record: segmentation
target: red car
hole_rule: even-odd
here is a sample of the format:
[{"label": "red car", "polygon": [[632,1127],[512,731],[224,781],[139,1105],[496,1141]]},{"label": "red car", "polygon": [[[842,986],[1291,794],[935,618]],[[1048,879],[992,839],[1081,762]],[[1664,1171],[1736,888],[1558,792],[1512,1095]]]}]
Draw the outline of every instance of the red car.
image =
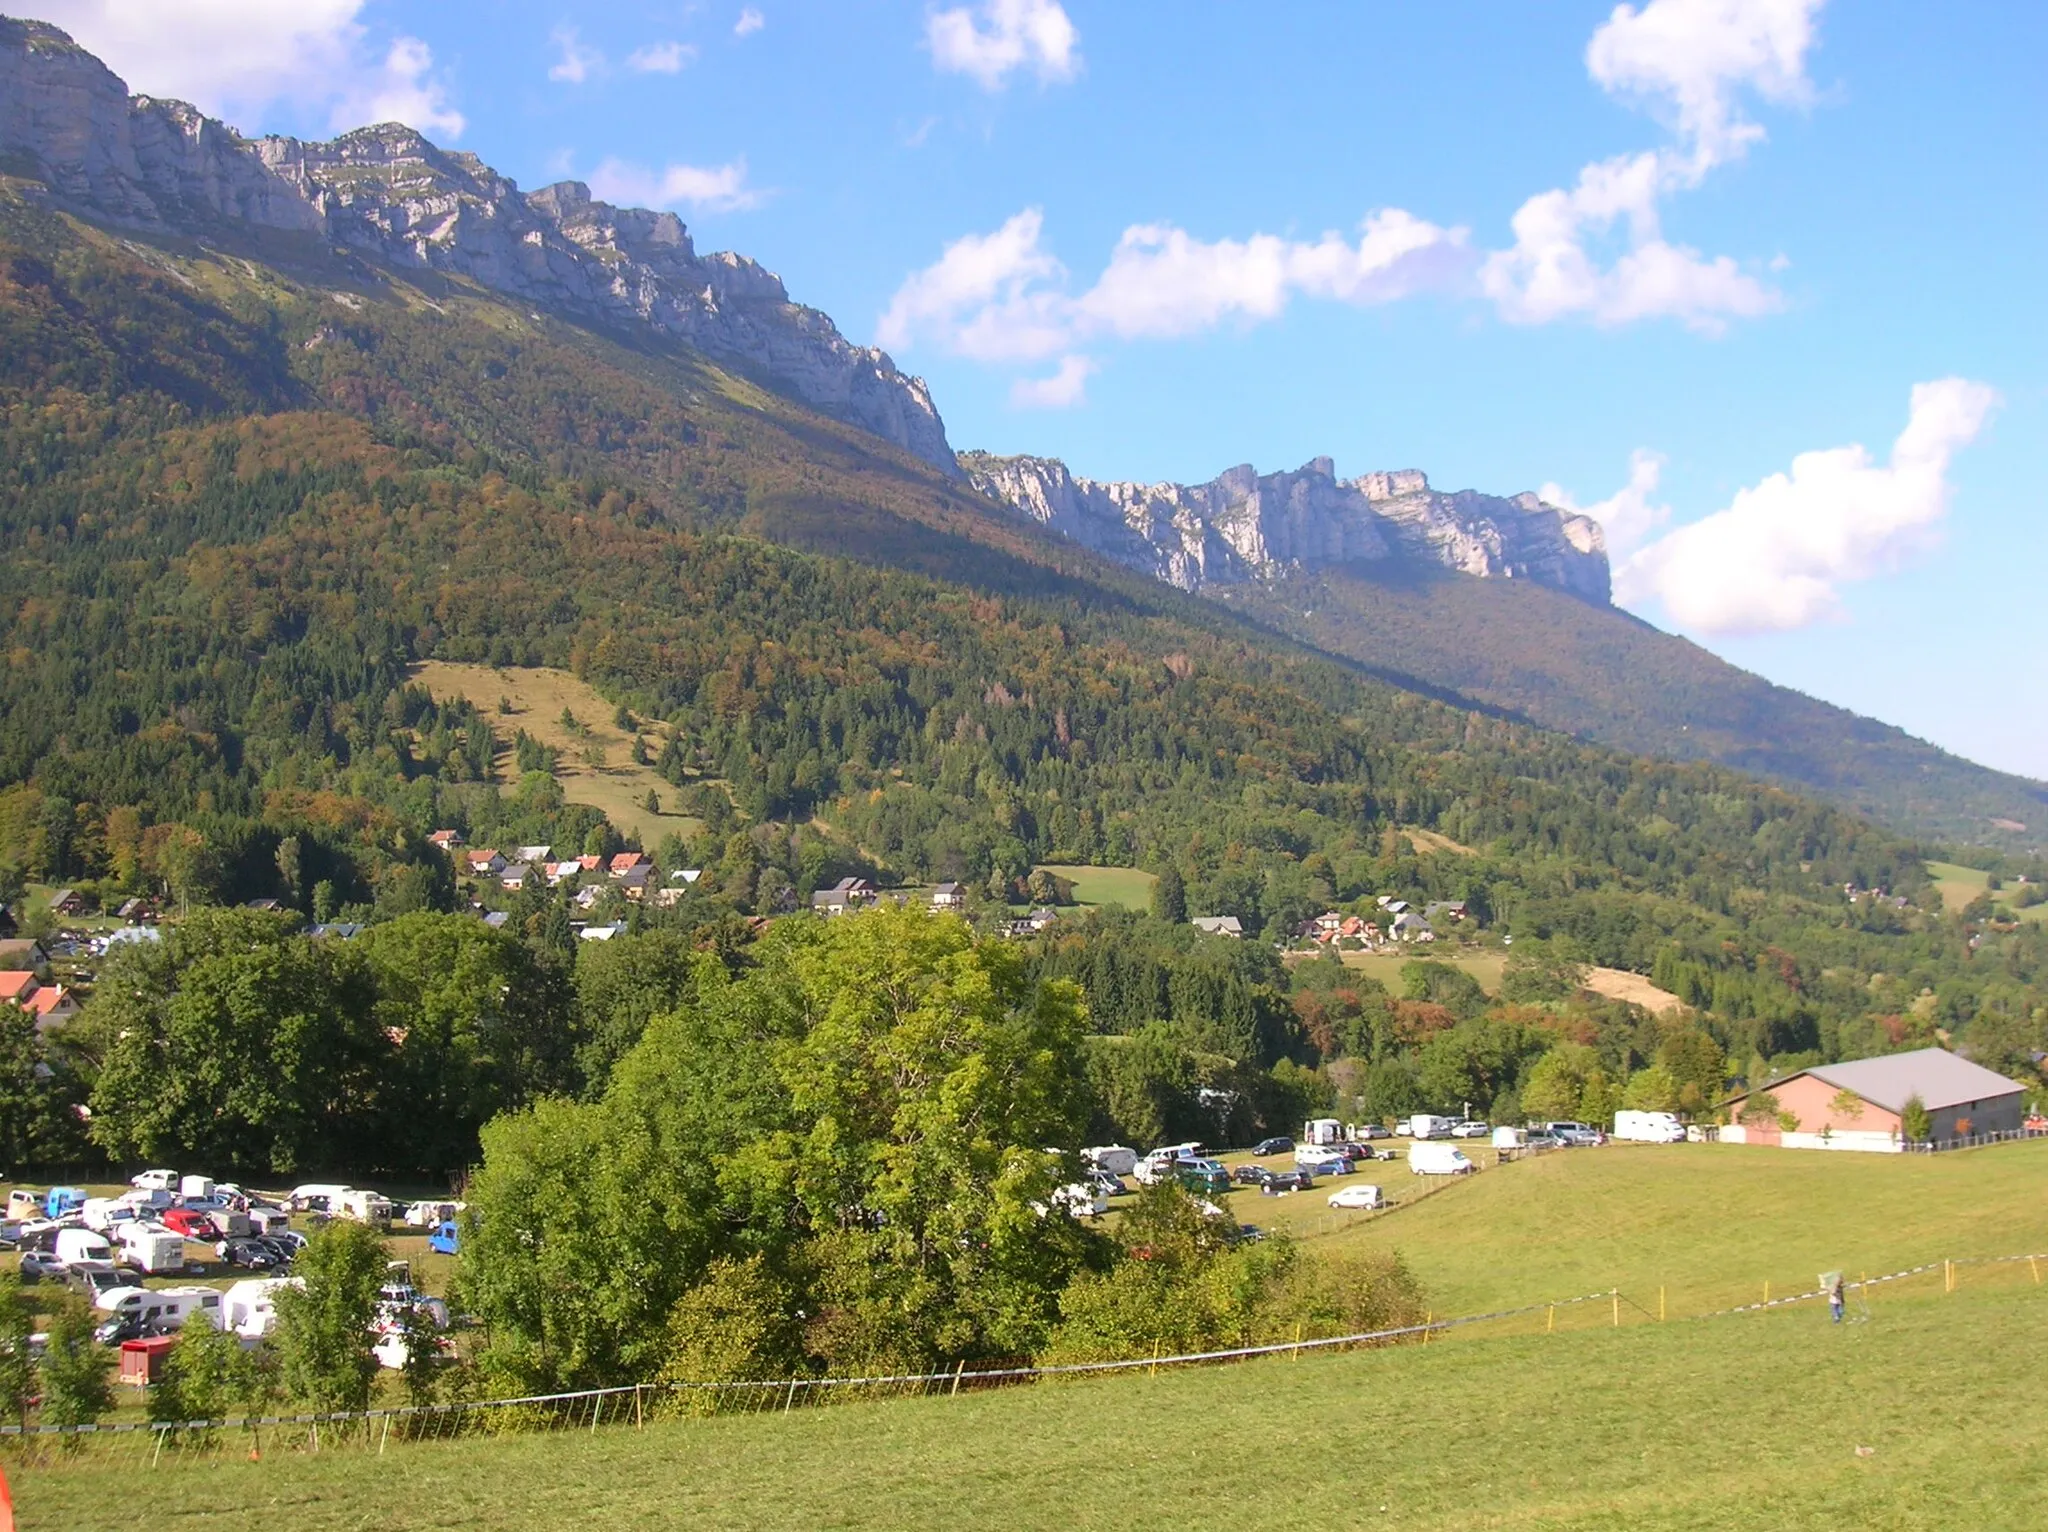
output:
[{"label": "red car", "polygon": [[162,1213],[160,1220],[165,1227],[190,1239],[213,1239],[215,1232],[209,1213],[185,1208],[175,1208]]}]

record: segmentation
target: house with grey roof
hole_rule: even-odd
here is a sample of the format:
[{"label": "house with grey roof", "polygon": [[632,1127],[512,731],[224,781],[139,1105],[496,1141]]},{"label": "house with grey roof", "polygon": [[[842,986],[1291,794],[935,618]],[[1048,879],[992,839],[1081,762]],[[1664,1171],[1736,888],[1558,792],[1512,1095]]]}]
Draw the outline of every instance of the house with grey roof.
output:
[{"label": "house with grey roof", "polygon": [[[1929,1141],[1940,1144],[2022,1127],[2026,1089],[2019,1083],[1942,1048],[1930,1047],[1902,1053],[1810,1067],[1735,1096],[1728,1103],[1732,1126],[1721,1130],[1722,1140],[1794,1147],[1897,1150],[1906,1142],[1903,1118],[1909,1103],[1917,1098],[1930,1117]],[[1776,1104],[1774,1119],[1747,1108],[1765,1090]]]}]

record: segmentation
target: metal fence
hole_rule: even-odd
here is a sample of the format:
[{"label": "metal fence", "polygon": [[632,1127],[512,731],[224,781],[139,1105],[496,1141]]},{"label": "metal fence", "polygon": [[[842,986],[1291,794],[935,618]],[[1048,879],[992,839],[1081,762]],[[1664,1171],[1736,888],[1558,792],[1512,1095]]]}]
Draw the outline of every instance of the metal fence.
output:
[{"label": "metal fence", "polygon": [[[1108,1375],[1157,1372],[1406,1344],[1428,1345],[1459,1331],[1485,1326],[1508,1333],[1558,1331],[1560,1317],[1579,1313],[1578,1329],[1666,1320],[1664,1293],[1632,1295],[1617,1287],[1571,1297],[1369,1331],[1200,1352],[1170,1353],[1093,1362],[952,1369],[920,1373],[644,1384],[498,1399],[460,1401],[342,1413],[279,1413],[194,1421],[127,1421],[78,1426],[0,1426],[0,1458],[12,1468],[61,1471],[65,1468],[150,1467],[338,1451],[379,1454],[405,1444],[529,1433],[587,1433],[691,1415],[781,1414],[845,1403],[916,1398],[948,1398],[1000,1388],[1061,1383]],[[1968,1272],[2001,1273],[2042,1286],[2048,1253],[1927,1262],[1875,1275],[1858,1273],[1844,1283],[1848,1295],[1864,1302],[1873,1289],[1940,1273],[1945,1293],[1961,1290]],[[1823,1301],[1828,1294],[1819,1286],[1775,1293],[1766,1281],[1758,1299],[1679,1317],[1680,1323],[1713,1320]]]}]

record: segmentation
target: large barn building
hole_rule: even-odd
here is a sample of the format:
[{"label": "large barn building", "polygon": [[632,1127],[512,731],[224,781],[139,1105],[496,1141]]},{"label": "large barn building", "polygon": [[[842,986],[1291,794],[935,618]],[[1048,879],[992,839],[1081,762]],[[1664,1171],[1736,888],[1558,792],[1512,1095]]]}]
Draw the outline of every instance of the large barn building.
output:
[{"label": "large barn building", "polygon": [[2024,1088],[2015,1081],[1938,1047],[1808,1068],[1766,1086],[1781,1112],[1797,1118],[1796,1127],[1741,1122],[1749,1094],[1735,1096],[1728,1104],[1732,1124],[1719,1133],[1723,1141],[1802,1147],[1885,1151],[1903,1148],[1902,1117],[1909,1101],[1917,1096],[1931,1118],[1931,1140],[1938,1142],[2021,1128],[2024,1109]]}]

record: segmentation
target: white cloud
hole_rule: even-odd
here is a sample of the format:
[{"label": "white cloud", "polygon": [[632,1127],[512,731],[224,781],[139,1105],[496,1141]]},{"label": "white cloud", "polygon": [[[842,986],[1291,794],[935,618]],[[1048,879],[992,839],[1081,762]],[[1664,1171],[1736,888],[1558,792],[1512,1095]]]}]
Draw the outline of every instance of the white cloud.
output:
[{"label": "white cloud", "polygon": [[371,46],[359,18],[366,0],[295,0],[291,5],[222,0],[38,0],[32,12],[65,30],[139,92],[187,100],[210,113],[231,118],[284,102],[334,110],[338,122],[349,127],[376,118],[403,120],[416,128],[454,138],[464,125],[443,84],[430,76],[431,53],[419,40],[402,37],[387,45]]},{"label": "white cloud", "polygon": [[1070,354],[1063,357],[1055,373],[1043,378],[1019,378],[1012,383],[1009,395],[1011,407],[1033,409],[1061,409],[1074,407],[1084,402],[1086,380],[1096,370],[1096,364],[1084,355]]},{"label": "white cloud", "polygon": [[765,193],[747,186],[747,168],[743,158],[714,168],[675,163],[656,170],[608,157],[591,172],[588,182],[595,197],[618,205],[671,208],[685,206],[708,212],[742,211],[759,206],[765,199]]},{"label": "white cloud", "polygon": [[1645,548],[1616,571],[1617,595],[1627,603],[1657,599],[1678,625],[1709,634],[1798,628],[1840,614],[1839,586],[1889,571],[1934,542],[1950,501],[1947,472],[1953,452],[1975,439],[1999,399],[1992,387],[1959,377],[1914,385],[1907,424],[1893,445],[1889,464],[1880,466],[1860,444],[1801,453],[1789,470],[1740,491],[1728,507],[1674,531]]},{"label": "white cloud", "polygon": [[1445,230],[1397,209],[1369,215],[1355,244],[1334,232],[1308,243],[1260,234],[1245,240],[1203,241],[1172,225],[1135,225],[1125,230],[1095,285],[1077,296],[1067,293],[1065,268],[1042,246],[1043,214],[1036,208],[1020,212],[991,234],[966,236],[945,247],[940,260],[904,281],[877,326],[883,345],[907,349],[922,336],[965,356],[985,361],[1027,361],[1067,353],[1094,336],[1168,337],[1192,334],[1227,321],[1258,322],[1277,317],[1296,294],[1363,305],[1384,302],[1455,281],[1465,268],[1464,230]]},{"label": "white cloud", "polygon": [[605,58],[602,52],[581,42],[578,28],[567,24],[553,29],[550,40],[560,52],[557,61],[548,69],[548,78],[553,81],[580,85],[605,67]]},{"label": "white cloud", "polygon": [[362,94],[342,99],[335,107],[331,118],[336,129],[389,121],[402,122],[424,134],[451,139],[459,138],[466,125],[464,116],[450,104],[445,86],[431,77],[432,55],[428,45],[415,37],[396,38],[386,56],[381,74],[365,82]]},{"label": "white cloud", "polygon": [[1608,552],[1617,556],[1638,545],[1649,533],[1669,519],[1669,506],[1653,504],[1650,497],[1657,492],[1665,459],[1660,453],[1640,448],[1631,454],[1629,479],[1622,489],[1603,501],[1582,505],[1568,491],[1554,483],[1545,483],[1538,491],[1539,498],[1547,504],[1590,517],[1601,524]]},{"label": "white cloud", "polygon": [[678,74],[688,63],[695,61],[698,50],[693,46],[672,40],[664,40],[645,45],[629,55],[626,60],[627,68],[638,73]]},{"label": "white cloud", "polygon": [[1675,147],[1613,158],[1584,167],[1575,186],[1528,198],[1513,218],[1514,246],[1490,255],[1481,270],[1481,288],[1510,323],[1539,324],[1577,315],[1606,326],[1653,318],[1674,318],[1702,332],[1717,333],[1732,318],[1754,317],[1782,306],[1776,290],[1725,255],[1710,258],[1661,236],[1659,201],[1697,185],[1711,168],[1741,155],[1765,133],[1741,112],[1745,92],[1773,101],[1804,101],[1811,93],[1804,67],[1822,0],[1652,0],[1641,8],[1620,4],[1590,40],[1585,58],[1592,78],[1610,93],[1642,100],[1667,121],[1679,142]]},{"label": "white cloud", "polygon": [[1071,79],[1079,70],[1078,33],[1058,0],[982,0],[978,6],[962,6],[932,13],[927,20],[927,41],[936,67],[942,72],[969,74],[989,92],[1003,88],[1011,72],[1030,67],[1042,83]]},{"label": "white cloud", "polygon": [[765,25],[765,17],[760,10],[752,6],[746,6],[742,10],[733,28],[734,37],[745,37],[761,30]]},{"label": "white cloud", "polygon": [[1691,147],[1698,170],[1737,156],[1764,137],[1763,129],[1742,116],[1740,96],[1747,89],[1772,102],[1797,102],[1810,97],[1804,57],[1814,41],[1815,20],[1824,0],[1654,0],[1640,8],[1620,4],[1590,40],[1585,57],[1590,75],[1609,93],[1645,98],[1667,115],[1676,134]]}]

